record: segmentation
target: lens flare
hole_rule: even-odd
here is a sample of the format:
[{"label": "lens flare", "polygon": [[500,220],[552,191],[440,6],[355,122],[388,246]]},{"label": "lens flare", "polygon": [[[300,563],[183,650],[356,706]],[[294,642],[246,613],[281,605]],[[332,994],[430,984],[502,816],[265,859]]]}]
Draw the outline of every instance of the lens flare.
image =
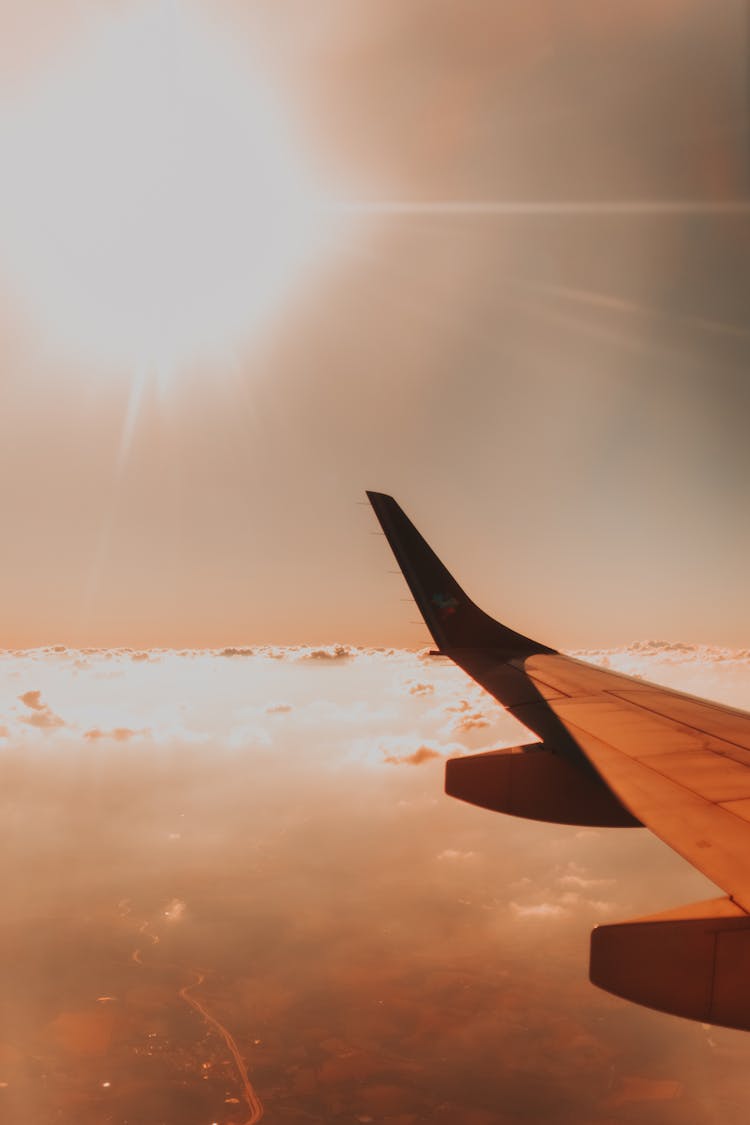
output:
[{"label": "lens flare", "polygon": [[19,95],[0,120],[0,150],[4,155],[0,240],[5,284],[20,298],[51,346],[101,370],[168,370],[233,352],[279,306],[328,244],[335,212],[325,205],[323,188],[307,165],[279,97],[264,74],[238,52],[206,14],[189,5],[161,2],[138,5],[119,17],[103,16],[42,81]]}]

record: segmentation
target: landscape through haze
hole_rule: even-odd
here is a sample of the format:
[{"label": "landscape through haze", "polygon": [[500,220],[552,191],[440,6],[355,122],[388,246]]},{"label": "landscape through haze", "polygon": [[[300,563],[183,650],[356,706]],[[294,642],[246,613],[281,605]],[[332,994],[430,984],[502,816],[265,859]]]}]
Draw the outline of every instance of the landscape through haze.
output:
[{"label": "landscape through haze", "polygon": [[529,741],[527,733],[458,669],[435,658],[363,495],[367,487],[394,494],[478,604],[515,628],[584,658],[739,707],[750,708],[748,560],[750,200],[745,0],[539,0],[535,3],[398,0],[116,0],[8,0],[0,12],[0,334],[0,495],[4,529],[0,623],[0,888],[0,1120],[15,1125],[240,1125],[303,1122],[619,1125],[744,1125],[750,1100],[750,1037],[635,1008],[587,983],[588,935],[592,926],[711,896],[715,888],[645,831],[576,829],[517,821],[449,800],[442,791],[446,757]]},{"label": "landscape through haze", "polygon": [[[517,821],[449,800],[441,791],[445,756],[522,741],[526,733],[458,669],[420,652],[338,647],[208,651],[40,650],[3,657],[3,795],[0,833],[5,857],[2,950],[0,1077],[4,1121],[223,1123],[278,1121],[467,1122],[715,1122],[743,1122],[748,1098],[748,1036],[647,1012],[598,991],[587,982],[588,932],[596,923],[708,896],[710,884],[645,831],[576,829]],[[588,658],[744,706],[750,705],[750,655],[654,642]]]}]

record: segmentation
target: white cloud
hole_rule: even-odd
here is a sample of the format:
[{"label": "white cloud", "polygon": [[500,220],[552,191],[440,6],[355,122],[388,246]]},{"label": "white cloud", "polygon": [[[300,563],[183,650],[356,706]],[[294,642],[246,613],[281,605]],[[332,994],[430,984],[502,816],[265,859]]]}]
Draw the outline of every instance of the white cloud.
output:
[{"label": "white cloud", "polygon": [[568,891],[582,892],[601,887],[608,887],[614,885],[614,880],[610,878],[592,877],[586,868],[572,861],[567,864],[562,874],[558,876],[556,883],[562,889]]},{"label": "white cloud", "polygon": [[[320,646],[235,646],[210,650],[69,649],[57,644],[23,652],[0,652],[0,735],[24,734],[24,742],[56,732],[55,742],[82,740],[100,745],[150,740],[161,745],[176,740],[198,746],[222,738],[228,749],[254,751],[294,744],[299,755],[321,745],[329,760],[367,761],[370,765],[419,765],[441,757],[480,752],[527,740],[525,730],[451,662],[430,659],[429,677],[425,676],[425,653],[405,650],[384,650],[335,644]],[[677,642],[647,641],[620,648],[579,654],[709,698],[750,707],[750,653]],[[582,887],[568,870],[557,890],[594,893],[597,887]],[[581,841],[597,838],[586,828],[576,835]],[[31,690],[20,689],[33,677]],[[47,700],[62,701],[53,710]]]},{"label": "white cloud", "polygon": [[144,728],[137,730],[126,727],[117,727],[111,730],[102,730],[97,727],[84,731],[84,738],[90,741],[97,741],[103,739],[108,739],[119,742],[127,741],[138,736],[144,736],[149,733],[148,729]]},{"label": "white cloud", "polygon": [[524,905],[511,900],[509,907],[512,913],[519,918],[539,918],[543,919],[560,917],[568,913],[565,907],[559,903],[546,902],[538,904]]},{"label": "white cloud", "polygon": [[37,690],[29,691],[19,696],[20,701],[27,707],[35,711],[41,712],[45,710],[45,705],[41,701],[41,691]]},{"label": "white cloud", "polygon": [[53,730],[66,726],[65,720],[53,712],[50,706],[42,702],[40,690],[32,690],[24,693],[17,698],[31,711],[30,715],[22,716],[20,722],[36,728],[46,730]]},{"label": "white cloud", "polygon": [[162,913],[164,918],[169,922],[179,922],[184,918],[187,907],[185,902],[179,899],[175,898],[165,905]]},{"label": "white cloud", "polygon": [[348,659],[356,654],[357,650],[353,649],[349,645],[338,644],[319,648],[296,649],[297,654],[296,658],[300,660],[311,660],[340,661]]},{"label": "white cloud", "polygon": [[618,648],[581,650],[570,654],[623,673],[744,709],[750,709],[750,649],[745,648],[736,650],[715,646],[678,641],[643,640]]},{"label": "white cloud", "polygon": [[384,759],[386,763],[400,765],[400,764],[419,765],[432,760],[438,759],[442,759],[443,755],[438,751],[425,745],[421,745],[411,753],[398,755],[384,753]]},{"label": "white cloud", "polygon": [[561,877],[558,881],[559,886],[564,889],[587,890],[598,887],[610,886],[614,883],[614,879],[602,878],[585,878],[576,874],[568,874]]}]

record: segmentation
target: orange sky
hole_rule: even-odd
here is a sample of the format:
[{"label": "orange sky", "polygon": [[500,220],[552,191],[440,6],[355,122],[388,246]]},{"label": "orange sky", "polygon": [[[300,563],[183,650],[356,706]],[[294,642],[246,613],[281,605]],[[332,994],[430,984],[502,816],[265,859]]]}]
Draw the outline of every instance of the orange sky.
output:
[{"label": "orange sky", "polygon": [[[33,2],[3,6],[0,41],[10,62],[0,83],[0,147],[10,170],[0,191],[0,324],[4,356],[0,398],[0,484],[4,529],[1,643],[163,646],[319,642],[420,644],[423,636],[367,508],[356,506],[366,487],[393,492],[480,604],[522,630],[564,647],[604,645],[652,636],[744,647],[748,642],[747,556],[749,215],[720,207],[748,197],[743,12],[740,2],[584,3],[502,4],[326,2],[242,4]],[[341,214],[341,201],[611,202],[613,211],[590,214]],[[695,210],[632,214],[621,203],[688,200]]]}]

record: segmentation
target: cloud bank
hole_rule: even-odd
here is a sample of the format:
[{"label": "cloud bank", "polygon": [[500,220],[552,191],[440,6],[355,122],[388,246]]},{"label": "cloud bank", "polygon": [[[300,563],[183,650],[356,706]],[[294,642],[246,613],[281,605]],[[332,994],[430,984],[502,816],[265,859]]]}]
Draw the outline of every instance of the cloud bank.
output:
[{"label": "cloud bank", "polygon": [[[727,1092],[721,1121],[743,1125],[750,1051],[745,1037],[658,1016],[596,991],[587,982],[588,935],[593,925],[711,896],[715,889],[646,832],[581,830],[500,817],[444,797],[441,758],[520,741],[516,725],[455,667],[418,653],[332,647],[261,650],[228,660],[222,651],[159,651],[135,662],[129,650],[74,652],[59,647],[0,656],[0,716],[9,733],[0,746],[4,780],[0,846],[6,856],[0,962],[5,968],[0,1039],[0,1097],[10,1091],[18,1125],[51,1119],[92,1125],[102,1119],[103,1087],[122,1118],[143,1120],[148,1105],[189,1124],[236,1119],[243,1092],[223,1039],[184,999],[185,990],[233,1035],[269,1116],[280,1121],[366,1120],[415,1125],[435,1122],[629,1125],[635,1112],[643,1125],[715,1124],[707,1108],[717,1087]],[[679,650],[679,675],[725,675],[739,702],[748,658],[712,659],[703,652],[647,647],[597,655],[627,661],[656,679]],[[487,724],[457,730],[462,718],[478,714]],[[42,1060],[48,1081],[36,1082],[35,1060]]]}]

